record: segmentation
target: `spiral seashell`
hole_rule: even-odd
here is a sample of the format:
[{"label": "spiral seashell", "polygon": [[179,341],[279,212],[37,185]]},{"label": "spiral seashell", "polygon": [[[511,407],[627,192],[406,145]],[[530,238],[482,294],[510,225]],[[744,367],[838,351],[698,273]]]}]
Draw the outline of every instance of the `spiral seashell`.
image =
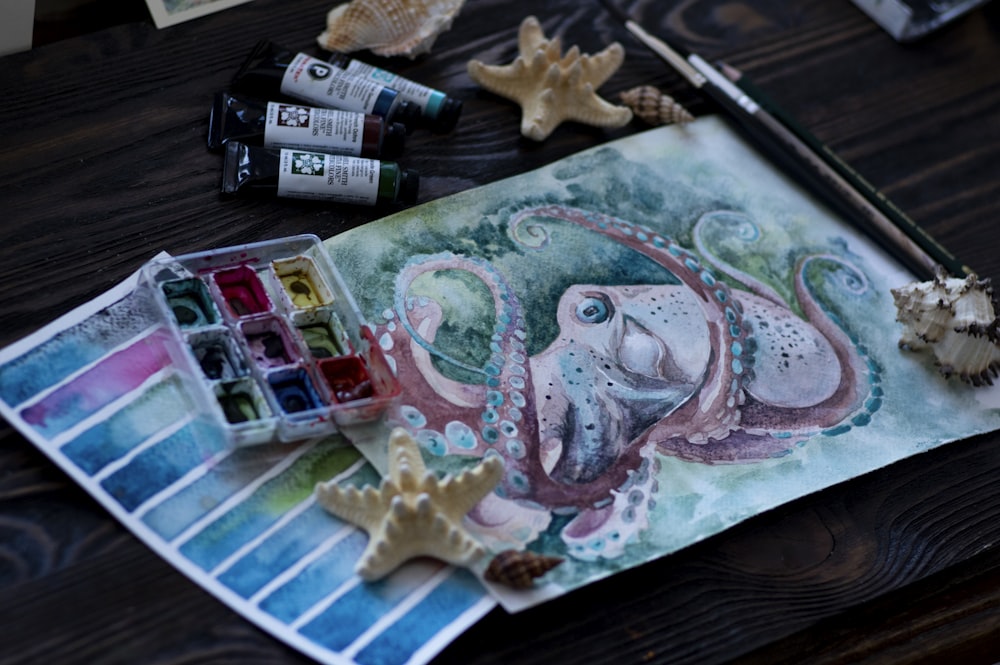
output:
[{"label": "spiral seashell", "polygon": [[904,332],[899,341],[900,348],[913,351],[929,350],[934,356],[936,365],[940,373],[947,378],[953,375],[974,386],[992,385],[992,378],[1000,374],[1000,319],[996,312],[996,303],[989,279],[980,279],[973,274],[963,278],[948,277],[940,270],[934,280],[910,284],[891,291],[897,310],[897,321],[903,325]]},{"label": "spiral seashell", "polygon": [[533,587],[535,579],[562,563],[563,558],[542,555],[529,551],[511,550],[503,550],[491,560],[484,574],[486,580],[507,586],[516,589],[525,589]]},{"label": "spiral seashell", "polygon": [[635,115],[652,125],[683,124],[694,120],[694,116],[670,96],[662,93],[656,87],[644,84],[620,93],[620,98],[625,105],[632,109]]},{"label": "spiral seashell", "polygon": [[412,58],[430,51],[436,38],[451,27],[452,22],[464,4],[464,0],[353,0],[335,7],[328,12],[326,30],[316,38],[321,47],[330,51],[346,53],[367,49],[379,56],[404,56]]}]

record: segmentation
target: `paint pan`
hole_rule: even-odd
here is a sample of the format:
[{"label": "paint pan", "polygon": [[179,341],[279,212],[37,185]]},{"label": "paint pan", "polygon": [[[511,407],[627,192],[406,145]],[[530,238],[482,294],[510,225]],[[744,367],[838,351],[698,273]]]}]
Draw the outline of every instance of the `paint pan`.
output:
[{"label": "paint pan", "polygon": [[271,416],[271,409],[255,380],[248,378],[233,381],[222,381],[216,384],[214,389],[215,397],[221,407],[227,423],[231,425],[239,425],[248,424],[252,426],[266,425]]},{"label": "paint pan", "polygon": [[230,313],[237,318],[271,312],[272,304],[255,270],[246,265],[241,265],[234,268],[215,272],[213,278]]},{"label": "paint pan", "polygon": [[293,307],[301,309],[313,308],[327,305],[333,302],[334,297],[329,287],[313,261],[308,256],[297,256],[289,259],[284,259],[272,262],[272,267],[281,284],[283,293]]},{"label": "paint pan", "polygon": [[153,260],[143,267],[137,295],[150,301],[160,314],[173,367],[182,381],[194,416],[211,420],[232,446],[294,441],[331,434],[353,425],[366,425],[380,419],[399,394],[400,386],[319,237],[305,235]]},{"label": "paint pan", "polygon": [[262,318],[241,322],[240,329],[245,339],[250,356],[258,367],[266,369],[285,366],[298,362],[301,357],[288,333],[286,328],[278,318],[269,316]]},{"label": "paint pan", "polygon": [[305,312],[295,312],[292,319],[295,328],[312,358],[316,360],[320,360],[353,353],[353,349],[348,335],[340,319],[332,308],[319,308]]},{"label": "paint pan", "polygon": [[190,334],[187,341],[203,375],[210,381],[225,381],[248,376],[250,371],[243,354],[232,335],[226,329],[211,329]]},{"label": "paint pan", "polygon": [[355,355],[350,355],[326,359],[319,362],[319,369],[322,376],[331,389],[334,397],[339,404],[372,397],[374,393],[374,386],[361,358]]},{"label": "paint pan", "polygon": [[367,326],[358,331],[358,338],[352,341],[357,352],[343,357],[319,361],[321,375],[337,401],[332,410],[333,417],[338,427],[343,428],[379,419],[401,393],[401,386],[370,330]]},{"label": "paint pan", "polygon": [[324,406],[324,401],[315,388],[306,371],[302,368],[290,368],[271,372],[268,376],[268,382],[275,396],[276,401],[283,412],[288,414],[299,413],[313,410]]},{"label": "paint pan", "polygon": [[336,430],[336,425],[331,417],[329,396],[319,391],[310,374],[304,367],[293,367],[273,371],[268,374],[267,381],[279,410],[278,435],[283,440],[293,440],[324,435]]},{"label": "paint pan", "polygon": [[200,279],[195,277],[164,282],[161,286],[162,292],[166,298],[168,306],[176,323],[183,328],[191,328],[202,327],[218,323],[220,317],[219,312],[209,294],[206,284]]}]

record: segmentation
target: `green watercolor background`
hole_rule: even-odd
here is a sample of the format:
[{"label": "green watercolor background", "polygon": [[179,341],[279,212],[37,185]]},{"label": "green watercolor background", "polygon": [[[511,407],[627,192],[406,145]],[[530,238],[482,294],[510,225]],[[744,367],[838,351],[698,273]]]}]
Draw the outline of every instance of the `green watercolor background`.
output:
[{"label": "green watercolor background", "polygon": [[[563,290],[571,284],[666,283],[674,280],[662,267],[588,230],[550,221],[551,247],[535,252],[519,249],[507,234],[506,223],[512,213],[535,205],[558,203],[605,213],[649,226],[694,252],[693,224],[705,213],[724,209],[747,214],[763,228],[763,236],[750,246],[727,229],[705,234],[714,253],[776,290],[796,312],[792,266],[805,254],[827,252],[850,258],[870,279],[870,289],[862,296],[852,295],[835,281],[836,273],[816,273],[819,300],[836,312],[880,367],[885,399],[869,424],[835,437],[816,436],[784,457],[750,464],[712,466],[662,457],[656,506],[651,515],[651,527],[618,559],[590,563],[569,560],[548,575],[568,590],[685,547],[772,507],[954,440],[1000,427],[998,390],[971,387],[939,377],[927,356],[901,351],[896,344],[900,334],[889,289],[914,280],[884,254],[773,169],[717,119],[708,116],[683,127],[661,127],[569,157],[541,169],[413,208],[327,240],[326,245],[368,321],[383,321],[382,312],[392,307],[394,278],[409,256],[449,250],[487,259],[504,274],[526,311],[530,354],[543,349],[555,335],[554,309]],[[438,339],[453,355],[474,359],[486,353],[489,322],[484,325],[482,313],[491,311],[471,286],[460,301],[451,304],[455,325]],[[531,548],[561,554],[556,529],[552,528]],[[740,284],[717,269],[714,274],[740,289]]]}]

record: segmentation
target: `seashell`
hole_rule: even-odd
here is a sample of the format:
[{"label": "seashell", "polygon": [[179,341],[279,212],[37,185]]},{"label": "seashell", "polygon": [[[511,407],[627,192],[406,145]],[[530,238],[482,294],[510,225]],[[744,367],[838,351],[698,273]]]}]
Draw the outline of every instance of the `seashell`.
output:
[{"label": "seashell", "polygon": [[335,7],[328,12],[326,30],[317,37],[317,41],[322,48],[332,51],[346,53],[367,49],[378,56],[405,56],[411,59],[430,51],[437,37],[449,29],[465,0],[353,0]]},{"label": "seashell", "polygon": [[563,558],[542,555],[529,551],[520,551],[511,549],[502,551],[491,560],[484,574],[484,578],[489,581],[508,586],[515,589],[526,589],[532,587],[536,578],[540,577],[563,562]]},{"label": "seashell", "polygon": [[929,350],[935,356],[935,363],[942,375],[948,378],[954,375],[973,386],[992,385],[992,377],[996,377],[1000,371],[1000,320],[996,312],[996,302],[989,279],[980,279],[973,274],[963,278],[949,277],[940,269],[937,275],[932,281],[914,283],[891,290],[897,311],[897,319],[904,327],[904,332],[899,341],[900,348],[915,351]]},{"label": "seashell", "polygon": [[486,552],[480,543],[468,533],[462,524],[463,517],[498,484],[503,471],[503,461],[497,456],[491,456],[456,476],[446,476],[440,479],[426,469],[418,444],[405,429],[397,427],[390,433],[388,447],[389,471],[377,490],[369,484],[360,489],[352,486],[342,487],[334,481],[317,484],[315,491],[317,502],[332,514],[364,529],[369,535],[369,541],[355,567],[355,572],[368,582],[380,579],[409,559],[420,556],[430,556],[455,565],[468,566],[476,562]]},{"label": "seashell", "polygon": [[620,98],[625,105],[632,109],[636,116],[652,125],[683,124],[694,120],[694,116],[670,96],[662,93],[658,88],[648,85],[634,87],[619,94]]},{"label": "seashell", "polygon": [[564,121],[574,121],[598,127],[622,127],[632,119],[632,111],[626,107],[613,105],[594,93],[620,66],[624,59],[624,49],[617,41],[595,55],[582,54],[576,45],[562,55],[560,38],[546,39],[538,19],[530,15],[520,23],[518,39],[519,55],[508,65],[489,65],[477,60],[470,60],[467,66],[470,77],[485,89],[518,103],[522,108],[521,134],[538,142],[544,140]]}]

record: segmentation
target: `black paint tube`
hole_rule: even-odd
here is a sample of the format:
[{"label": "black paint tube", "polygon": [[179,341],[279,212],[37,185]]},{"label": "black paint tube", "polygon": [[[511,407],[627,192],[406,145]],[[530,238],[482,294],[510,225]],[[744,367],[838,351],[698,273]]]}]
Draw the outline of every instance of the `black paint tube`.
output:
[{"label": "black paint tube", "polygon": [[271,148],[247,145],[238,141],[230,141],[226,143],[221,193],[240,196],[277,197],[318,200],[338,203],[373,206],[383,204],[416,202],[419,184],[418,172],[403,169],[394,162],[284,148]]},{"label": "black paint tube", "polygon": [[332,108],[378,115],[390,122],[399,122],[411,130],[419,121],[421,111],[418,106],[404,100],[396,90],[382,84],[353,76],[325,61],[301,52],[297,53],[274,44],[268,40],[261,40],[255,46],[233,78],[232,89],[260,98],[277,99],[282,96],[325,108]]},{"label": "black paint tube", "polygon": [[447,133],[454,129],[458,121],[462,108],[461,101],[442,92],[340,53],[334,53],[329,59],[330,63],[352,75],[388,86],[396,90],[405,101],[417,105],[421,111],[421,122],[435,133]]},{"label": "black paint tube", "polygon": [[307,149],[321,152],[373,158],[395,158],[402,152],[406,130],[400,123],[387,123],[379,116],[357,112],[307,106],[295,103],[268,102],[226,92],[217,92],[214,96],[209,122],[208,147],[213,150],[221,149],[230,139],[253,145]]}]

